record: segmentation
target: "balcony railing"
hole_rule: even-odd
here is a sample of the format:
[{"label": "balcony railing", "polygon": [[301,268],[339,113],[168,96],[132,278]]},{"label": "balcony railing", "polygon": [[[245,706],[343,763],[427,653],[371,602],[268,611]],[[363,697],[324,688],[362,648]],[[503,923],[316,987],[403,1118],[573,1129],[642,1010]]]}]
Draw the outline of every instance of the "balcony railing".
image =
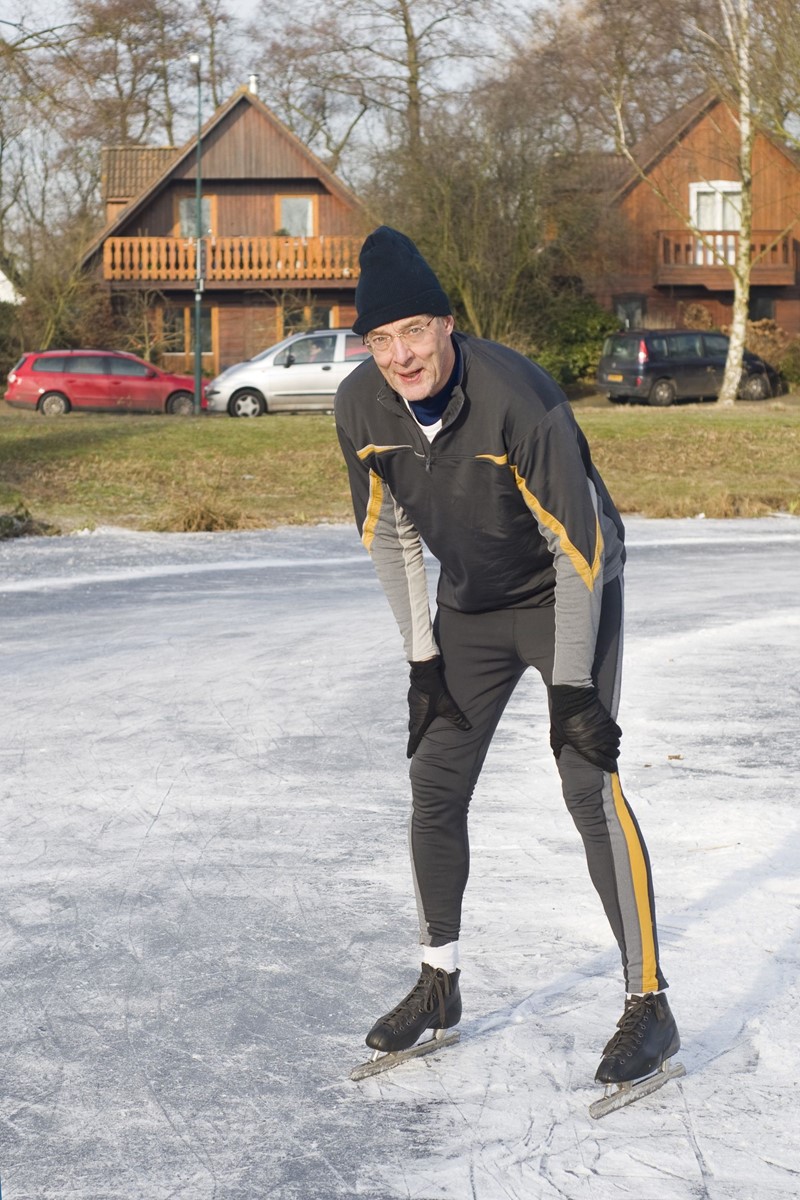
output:
[{"label": "balcony railing", "polygon": [[[660,284],[696,284],[717,290],[731,290],[733,286],[729,266],[735,265],[739,239],[737,231],[704,231],[702,235],[683,230],[659,230],[656,282]],[[751,282],[755,284],[793,285],[797,279],[798,264],[797,241],[779,231],[754,231],[751,236]]]},{"label": "balcony railing", "polygon": [[[209,237],[203,240],[204,269],[203,276],[207,282],[269,282],[301,280],[355,280],[359,274],[358,257],[361,239],[347,236],[297,238],[236,236],[232,237]],[[192,282],[197,278],[196,245],[194,239],[167,237],[109,237],[103,246],[103,277],[110,281]]]}]

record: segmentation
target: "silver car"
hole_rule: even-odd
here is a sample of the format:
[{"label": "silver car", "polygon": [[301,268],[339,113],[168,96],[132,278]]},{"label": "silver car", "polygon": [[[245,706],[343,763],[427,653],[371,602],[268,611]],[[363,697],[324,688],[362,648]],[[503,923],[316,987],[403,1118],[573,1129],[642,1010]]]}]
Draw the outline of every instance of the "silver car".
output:
[{"label": "silver car", "polygon": [[206,391],[208,412],[228,413],[231,417],[258,417],[267,412],[285,411],[330,410],[338,386],[357,364],[370,356],[360,337],[347,329],[324,329],[292,335],[249,360],[230,367],[211,382]]}]

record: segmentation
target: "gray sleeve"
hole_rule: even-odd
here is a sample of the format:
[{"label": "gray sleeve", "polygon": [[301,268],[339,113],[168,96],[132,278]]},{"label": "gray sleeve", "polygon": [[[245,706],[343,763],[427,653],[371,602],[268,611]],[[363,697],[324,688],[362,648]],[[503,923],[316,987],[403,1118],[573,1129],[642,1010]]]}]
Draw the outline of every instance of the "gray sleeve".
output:
[{"label": "gray sleeve", "polygon": [[513,450],[513,470],[517,484],[553,557],[556,576],[555,597],[556,626],[553,683],[586,686],[591,684],[603,584],[605,547],[601,529],[600,501],[593,482],[588,476],[571,410],[566,403],[553,411],[533,429],[525,431]]},{"label": "gray sleeve", "polygon": [[339,427],[338,434],[347,467],[356,522],[362,542],[369,553],[404,640],[405,652],[409,661],[422,661],[433,657],[439,653],[433,636],[422,544],[418,532],[379,475],[365,463],[366,451],[357,451],[343,428]]},{"label": "gray sleeve", "polygon": [[422,545],[418,532],[384,483],[374,474],[371,481],[374,487],[372,510],[374,519],[367,518],[362,531],[362,541],[369,552],[403,638],[406,656],[409,661],[422,661],[433,657],[439,653],[433,634]]}]

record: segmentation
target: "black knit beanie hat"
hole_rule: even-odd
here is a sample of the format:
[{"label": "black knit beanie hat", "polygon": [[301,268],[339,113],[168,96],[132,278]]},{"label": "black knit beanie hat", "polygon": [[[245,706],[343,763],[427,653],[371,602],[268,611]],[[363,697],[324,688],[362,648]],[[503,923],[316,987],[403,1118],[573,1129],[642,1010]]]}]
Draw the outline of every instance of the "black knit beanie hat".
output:
[{"label": "black knit beanie hat", "polygon": [[412,241],[402,233],[387,226],[381,226],[367,237],[360,252],[360,275],[355,294],[357,318],[352,327],[355,333],[363,335],[381,325],[419,314],[446,316],[451,314],[450,303],[434,272]]}]

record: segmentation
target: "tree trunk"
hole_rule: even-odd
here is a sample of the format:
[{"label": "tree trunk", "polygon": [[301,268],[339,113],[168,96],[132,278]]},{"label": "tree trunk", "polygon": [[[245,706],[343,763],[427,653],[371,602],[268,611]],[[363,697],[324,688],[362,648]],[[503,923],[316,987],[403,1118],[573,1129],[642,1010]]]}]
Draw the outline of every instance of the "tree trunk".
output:
[{"label": "tree trunk", "polygon": [[734,301],[730,334],[730,343],[722,385],[717,402],[721,406],[732,407],[737,397],[741,378],[748,317],[751,272],[752,206],[752,161],[754,134],[752,115],[750,46],[750,21],[749,0],[738,0],[738,12],[734,11],[731,0],[719,0],[730,36],[731,50],[735,53],[739,136],[739,169],[741,181],[741,207],[734,277]]}]

